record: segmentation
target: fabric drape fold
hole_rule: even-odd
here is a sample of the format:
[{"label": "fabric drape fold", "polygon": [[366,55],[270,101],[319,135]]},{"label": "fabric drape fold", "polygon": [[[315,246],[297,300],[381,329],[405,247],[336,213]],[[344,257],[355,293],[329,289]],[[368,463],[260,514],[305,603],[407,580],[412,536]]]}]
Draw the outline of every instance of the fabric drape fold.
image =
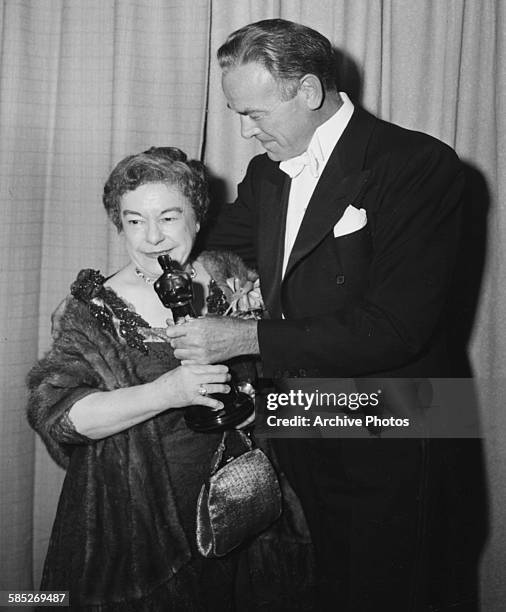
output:
[{"label": "fabric drape fold", "polygon": [[[0,590],[37,587],[63,476],[28,429],[24,412],[26,397],[24,378],[32,363],[49,347],[50,315],[67,292],[77,270],[87,266],[113,271],[124,261],[123,247],[101,206],[101,188],[112,166],[127,154],[165,143],[182,148],[193,158],[200,155],[206,86],[206,66],[208,30],[208,0],[195,0],[190,3],[160,0],[134,0],[40,1],[7,0],[0,3],[1,27],[0,162],[2,203],[6,221],[1,226],[0,356],[2,361],[0,436],[2,492],[0,499]],[[32,583],[32,546],[34,562]]]}]

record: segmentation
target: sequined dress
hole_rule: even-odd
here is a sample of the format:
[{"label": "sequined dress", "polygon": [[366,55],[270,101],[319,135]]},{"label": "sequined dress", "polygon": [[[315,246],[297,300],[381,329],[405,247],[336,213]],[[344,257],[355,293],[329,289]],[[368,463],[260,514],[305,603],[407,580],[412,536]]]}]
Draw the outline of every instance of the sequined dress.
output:
[{"label": "sequined dress", "polygon": [[117,434],[97,441],[78,434],[66,416],[74,402],[92,392],[111,390],[148,382],[178,365],[169,344],[150,339],[153,330],[109,288],[103,286],[104,276],[87,269],[80,273],[69,296],[54,316],[54,343],[48,354],[32,369],[28,380],[31,391],[28,412],[29,422],[41,436],[53,458],[67,470],[50,541],[40,589],[70,591],[72,610],[119,611],[207,611],[309,610],[313,584],[311,547],[300,505],[283,477],[284,510],[281,519],[265,532],[222,559],[205,559],[198,554],[195,543],[195,510],[198,493],[205,478],[220,435],[192,433],[184,423],[183,410],[170,410]]}]

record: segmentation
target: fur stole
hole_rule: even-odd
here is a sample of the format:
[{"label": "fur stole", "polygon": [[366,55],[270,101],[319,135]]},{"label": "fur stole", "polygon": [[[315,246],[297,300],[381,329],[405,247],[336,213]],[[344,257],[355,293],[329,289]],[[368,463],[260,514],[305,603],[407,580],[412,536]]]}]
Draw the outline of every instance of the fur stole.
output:
[{"label": "fur stole", "polygon": [[[29,424],[40,435],[53,459],[66,469],[72,445],[90,443],[89,439],[77,433],[70,425],[65,428],[65,415],[74,403],[86,395],[98,391],[107,391],[131,386],[146,382],[138,374],[139,352],[147,352],[137,327],[147,325],[108,289],[103,286],[105,279],[99,272],[83,269],[72,286],[71,294],[62,302],[53,315],[53,344],[50,350],[32,369],[28,375],[27,382],[30,392],[27,413]],[[213,279],[222,290],[227,290],[226,280],[231,277],[237,278],[241,283],[258,278],[255,272],[247,269],[241,259],[233,253],[213,251],[205,251],[198,258]],[[171,367],[176,367],[178,363],[174,358]]]}]

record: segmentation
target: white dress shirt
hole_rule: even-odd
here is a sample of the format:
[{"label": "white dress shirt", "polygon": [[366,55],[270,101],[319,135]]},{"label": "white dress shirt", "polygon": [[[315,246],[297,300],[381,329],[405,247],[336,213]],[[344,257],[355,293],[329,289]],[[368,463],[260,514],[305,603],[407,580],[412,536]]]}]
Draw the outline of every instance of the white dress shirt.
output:
[{"label": "white dress shirt", "polygon": [[309,202],[319,179],[333,150],[349,122],[354,110],[354,106],[347,95],[343,92],[339,92],[343,104],[336,113],[320,126],[316,130],[305,153],[295,158],[281,162],[279,167],[292,178],[289,196],[285,231],[284,254],[282,274],[284,276],[289,258]]}]

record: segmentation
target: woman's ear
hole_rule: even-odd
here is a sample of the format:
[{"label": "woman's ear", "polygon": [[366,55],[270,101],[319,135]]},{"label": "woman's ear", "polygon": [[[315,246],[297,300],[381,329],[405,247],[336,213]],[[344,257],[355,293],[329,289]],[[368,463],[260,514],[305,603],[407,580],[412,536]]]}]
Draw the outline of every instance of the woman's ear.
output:
[{"label": "woman's ear", "polygon": [[299,90],[305,99],[307,105],[310,110],[317,110],[322,106],[324,99],[324,92],[322,84],[319,78],[315,75],[311,74],[307,74],[300,79],[300,85]]}]

